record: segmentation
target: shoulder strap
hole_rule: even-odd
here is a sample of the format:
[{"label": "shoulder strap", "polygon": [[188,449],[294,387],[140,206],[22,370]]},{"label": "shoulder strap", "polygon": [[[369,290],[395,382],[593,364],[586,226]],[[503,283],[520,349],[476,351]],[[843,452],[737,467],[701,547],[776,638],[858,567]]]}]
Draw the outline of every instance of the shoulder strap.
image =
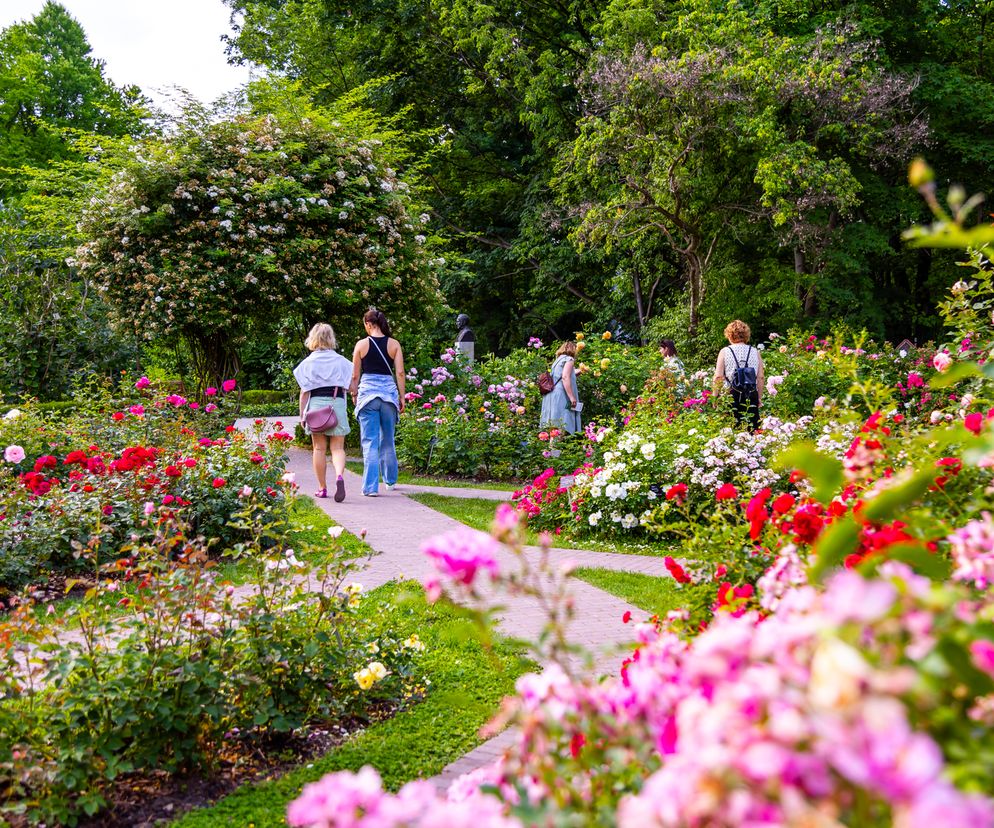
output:
[{"label": "shoulder strap", "polygon": [[375,340],[374,338],[370,336],[369,340],[376,348],[384,362],[386,366],[392,375],[394,374],[393,367],[383,350]]},{"label": "shoulder strap", "polygon": [[[728,349],[731,354],[737,370],[741,368],[740,364],[735,354],[734,348],[731,344]],[[748,366],[748,353],[746,359],[746,363]]]}]

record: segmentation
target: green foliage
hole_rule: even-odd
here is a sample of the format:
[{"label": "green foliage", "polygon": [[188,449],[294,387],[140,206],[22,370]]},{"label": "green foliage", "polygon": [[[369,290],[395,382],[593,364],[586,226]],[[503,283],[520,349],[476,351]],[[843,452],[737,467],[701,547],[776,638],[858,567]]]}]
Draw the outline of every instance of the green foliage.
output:
[{"label": "green foliage", "polygon": [[[776,37],[739,6],[724,7],[707,0],[691,0],[648,44],[627,31],[628,24],[640,29],[641,19],[630,20],[625,4],[605,15],[604,28],[612,34],[589,69],[589,103],[576,140],[561,149],[556,181],[561,200],[576,207],[583,221],[573,237],[581,244],[616,246],[625,253],[656,243],[660,233],[679,260],[689,288],[690,331],[694,334],[716,252],[724,236],[748,216],[768,219],[780,243],[815,263],[840,221],[852,215],[859,202],[858,166],[897,156],[924,137],[924,127],[910,115],[911,82],[886,74],[870,47],[855,40],[852,29],[826,29],[809,38]],[[809,289],[805,271],[800,271],[800,288]]]},{"label": "green foliage", "polygon": [[437,304],[436,261],[427,259],[426,214],[419,216],[408,185],[391,165],[402,159],[399,136],[370,129],[371,115],[342,109],[330,114],[307,108],[303,114],[246,115],[215,122],[193,112],[168,138],[148,142],[122,160],[124,169],[112,186],[90,201],[82,223],[89,240],[77,251],[81,272],[104,292],[122,326],[143,339],[181,334],[191,347],[198,382],[216,384],[237,372],[241,340],[253,324],[255,332],[271,330],[275,311],[299,320],[355,318],[371,304],[379,305],[394,320],[399,333],[426,323],[424,310]]},{"label": "green foliage", "polygon": [[[247,749],[312,722],[361,717],[378,705],[402,706],[425,693],[417,658],[422,646],[417,636],[399,637],[392,606],[375,599],[361,599],[356,588],[341,586],[349,568],[340,561],[313,573],[283,543],[286,524],[261,520],[248,509],[231,517],[246,529],[251,540],[232,551],[254,562],[253,590],[239,597],[213,576],[204,545],[181,524],[165,518],[152,541],[135,545],[120,575],[142,581],[140,588],[122,600],[129,608],[123,617],[107,599],[120,593],[117,580],[106,580],[56,621],[40,624],[24,606],[4,623],[5,638],[45,649],[49,657],[43,665],[24,666],[7,650],[0,724],[4,737],[0,757],[10,795],[5,808],[26,811],[28,819],[74,824],[81,812],[91,814],[104,805],[107,787],[122,773],[153,770],[210,772],[224,751]],[[378,665],[383,670],[364,685],[362,671]],[[315,580],[313,593],[298,578],[308,574]]]},{"label": "green foliage", "polygon": [[72,132],[119,136],[140,132],[146,102],[137,87],[117,88],[105,78],[103,63],[90,55],[91,48],[79,23],[58,3],[49,0],[32,20],[15,24],[0,32],[0,123],[5,124],[0,139],[0,173],[6,180],[0,187],[0,193],[16,191],[19,187],[8,178],[14,168],[43,165],[50,160],[76,155],[76,150],[65,135]]},{"label": "green foliage", "polygon": [[[376,597],[395,606],[383,625],[396,628],[398,636],[415,631],[428,647],[418,664],[435,689],[422,702],[388,720],[374,724],[328,754],[275,780],[247,785],[208,808],[190,812],[175,823],[176,828],[205,828],[225,822],[275,828],[284,825],[287,803],[298,795],[302,786],[331,771],[358,770],[367,764],[376,767],[388,789],[394,790],[415,778],[428,778],[480,743],[479,728],[491,718],[502,697],[511,692],[515,678],[526,668],[516,651],[498,639],[494,648],[486,650],[466,631],[466,622],[455,609],[439,604],[427,606],[418,589],[408,584],[392,584],[376,590]],[[456,707],[461,712],[457,717],[451,714]]]}]

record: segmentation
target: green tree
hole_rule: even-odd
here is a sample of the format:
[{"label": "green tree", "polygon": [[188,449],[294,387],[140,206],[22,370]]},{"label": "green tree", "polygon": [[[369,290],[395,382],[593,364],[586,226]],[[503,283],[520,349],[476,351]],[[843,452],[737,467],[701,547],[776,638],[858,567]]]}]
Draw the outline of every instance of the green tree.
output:
[{"label": "green tree", "polygon": [[137,87],[118,88],[105,78],[103,63],[93,58],[84,30],[63,6],[50,0],[32,20],[13,25],[0,32],[0,168],[7,168],[7,175],[14,167],[42,165],[50,159],[66,157],[72,153],[72,143],[66,139],[65,131],[115,136],[134,134],[140,130],[146,102]]},{"label": "green tree", "polygon": [[168,138],[145,141],[122,159],[122,172],[88,206],[82,221],[85,241],[76,254],[83,276],[93,281],[111,304],[121,327],[144,339],[181,336],[190,346],[199,383],[212,382],[238,374],[240,349],[248,330],[268,330],[285,319],[330,320],[346,334],[358,326],[359,315],[372,303],[384,309],[404,332],[428,325],[439,302],[435,270],[441,261],[429,258],[428,215],[419,215],[408,184],[393,167],[402,154],[398,135],[369,129],[374,118],[342,108],[331,116],[306,108],[300,115],[242,115],[217,122],[205,114],[182,121]]},{"label": "green tree", "polygon": [[547,185],[558,143],[572,138],[580,108],[575,81],[594,42],[592,31],[606,2],[583,1],[479,4],[457,0],[296,0],[274,3],[257,0],[227,0],[238,28],[230,46],[234,57],[252,60],[301,80],[318,101],[325,103],[373,78],[389,78],[370,99],[380,112],[402,116],[406,131],[420,133],[431,212],[454,241],[454,255],[441,280],[448,303],[472,315],[476,332],[495,347],[519,343],[530,333],[560,335],[607,311],[614,264],[598,255],[579,255],[568,239],[568,220],[555,205]]},{"label": "green tree", "polygon": [[[762,221],[772,228],[777,244],[793,251],[799,281],[811,274],[805,262],[821,260],[840,224],[853,215],[860,199],[859,168],[872,164],[895,164],[925,138],[926,126],[912,114],[908,101],[914,82],[881,70],[871,46],[854,39],[851,29],[825,29],[808,38],[771,35],[735,3],[725,8],[706,0],[689,0],[649,46],[643,43],[643,18],[629,18],[630,9],[621,9],[621,23],[604,22],[610,36],[591,66],[588,112],[577,139],[562,152],[558,182],[563,201],[573,205],[583,221],[575,236],[580,243],[620,247],[629,252],[663,238],[678,256],[689,294],[689,327],[695,332],[710,272],[724,238],[743,235],[747,222]],[[813,302],[813,283],[798,281],[807,303]]]}]

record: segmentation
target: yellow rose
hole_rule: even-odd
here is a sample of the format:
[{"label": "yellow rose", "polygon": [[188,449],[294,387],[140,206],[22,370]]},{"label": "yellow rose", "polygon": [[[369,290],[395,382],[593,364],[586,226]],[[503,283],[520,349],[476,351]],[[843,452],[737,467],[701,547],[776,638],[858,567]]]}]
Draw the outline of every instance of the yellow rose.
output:
[{"label": "yellow rose", "polygon": [[593,372],[595,377],[599,377],[601,376],[601,372],[600,370],[596,370]]},{"label": "yellow rose", "polygon": [[576,340],[579,342],[583,340],[585,336],[583,332],[577,332],[575,336]]},{"label": "yellow rose", "polygon": [[602,335],[602,339],[606,341],[611,339],[612,335],[610,331],[605,331]]},{"label": "yellow rose", "polygon": [[424,651],[425,647],[424,643],[421,642],[417,634],[412,634],[404,643],[404,647],[418,651]]},{"label": "yellow rose", "polygon": [[607,358],[603,358],[600,362],[600,366],[602,370],[606,370],[610,364],[610,360]]},{"label": "yellow rose", "polygon": [[367,690],[372,686],[375,681],[374,677],[368,668],[364,668],[352,675],[361,690]]},{"label": "yellow rose", "polygon": [[576,347],[577,353],[585,348],[585,342],[581,341],[577,343]]},{"label": "yellow rose", "polygon": [[367,650],[372,654],[377,654],[380,648],[376,642],[370,642],[367,646]]},{"label": "yellow rose", "polygon": [[386,677],[388,671],[382,663],[378,662],[371,662],[366,668],[375,681],[379,681]]}]

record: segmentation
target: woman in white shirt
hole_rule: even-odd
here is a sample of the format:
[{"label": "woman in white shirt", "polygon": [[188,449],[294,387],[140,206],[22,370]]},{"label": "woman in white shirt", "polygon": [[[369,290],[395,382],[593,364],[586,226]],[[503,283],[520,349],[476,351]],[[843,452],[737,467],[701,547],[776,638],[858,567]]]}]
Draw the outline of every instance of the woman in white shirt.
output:
[{"label": "woman in white shirt", "polygon": [[714,378],[714,387],[716,391],[724,385],[731,392],[736,423],[741,424],[744,415],[748,415],[753,429],[759,429],[759,413],[764,377],[764,367],[759,351],[748,344],[751,336],[750,326],[739,320],[735,320],[727,325],[723,333],[730,344],[720,350],[717,360]]},{"label": "woman in white shirt", "polygon": [[[350,433],[346,401],[352,377],[352,362],[335,351],[337,344],[333,329],[329,324],[319,323],[312,327],[305,343],[312,353],[294,369],[294,375],[300,387],[299,407],[302,426],[312,439],[312,463],[319,487],[314,496],[322,499],[328,496],[326,477],[326,456],[330,445],[333,466],[337,475],[334,499],[338,503],[345,499],[344,471],[345,467],[345,436]],[[319,433],[311,433],[304,419],[306,411],[333,406],[338,422],[336,428]]]}]

